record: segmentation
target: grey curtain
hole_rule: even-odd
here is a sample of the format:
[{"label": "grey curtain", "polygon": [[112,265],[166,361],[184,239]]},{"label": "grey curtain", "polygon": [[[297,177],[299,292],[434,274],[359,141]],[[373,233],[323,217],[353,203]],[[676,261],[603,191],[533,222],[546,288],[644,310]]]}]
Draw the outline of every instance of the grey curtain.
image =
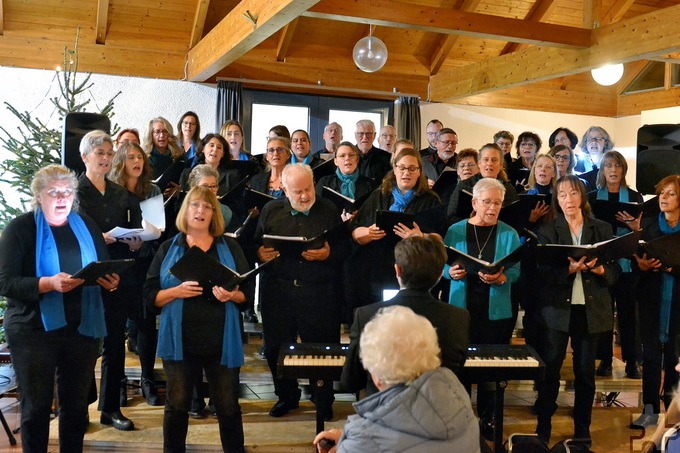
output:
[{"label": "grey curtain", "polygon": [[398,138],[406,138],[412,141],[416,149],[420,149],[421,123],[421,118],[419,106],[419,97],[405,97],[401,96],[395,103],[398,110],[397,117],[398,121],[397,128]]},{"label": "grey curtain", "polygon": [[215,131],[219,133],[222,124],[227,121],[233,119],[241,123],[243,116],[242,85],[240,82],[228,81],[218,81],[217,92],[216,115],[216,122]]}]

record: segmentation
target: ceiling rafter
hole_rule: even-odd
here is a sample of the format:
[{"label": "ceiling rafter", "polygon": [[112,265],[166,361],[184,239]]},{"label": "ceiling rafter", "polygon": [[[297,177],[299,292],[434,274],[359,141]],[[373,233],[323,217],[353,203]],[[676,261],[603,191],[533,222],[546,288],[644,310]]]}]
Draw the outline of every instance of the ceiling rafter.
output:
[{"label": "ceiling rafter", "polygon": [[[189,51],[187,73],[187,79],[191,81],[204,81],[245,54],[263,41],[271,36],[295,18],[299,16],[310,7],[316,4],[320,0],[242,0],[200,41]],[[256,19],[255,24],[247,18],[248,14]]]},{"label": "ceiling rafter", "polygon": [[280,38],[278,43],[276,59],[280,62],[284,62],[288,55],[290,47],[297,25],[299,21],[299,18],[295,18],[282,29]]},{"label": "ceiling rafter", "polygon": [[198,0],[191,30],[191,36],[190,41],[189,48],[193,48],[202,38],[210,0]]},{"label": "ceiling rafter", "polygon": [[4,34],[4,17],[3,0],[0,0],[0,36]]},{"label": "ceiling rafter", "polygon": [[607,63],[629,62],[641,59],[651,59],[658,56],[680,51],[680,29],[676,26],[680,18],[680,5],[676,5],[602,27],[593,31],[593,44],[590,48],[578,50],[541,47],[533,47],[431,76],[431,98],[436,101],[444,101],[554,78],[587,71]]},{"label": "ceiling rafter", "polygon": [[628,87],[642,72],[646,68],[649,62],[648,60],[637,60],[639,61],[634,61],[627,64],[625,66],[624,74],[619,82],[617,82],[617,95],[621,95]]},{"label": "ceiling rafter", "polygon": [[[555,10],[557,5],[555,0],[537,0],[532,6],[524,19],[525,20],[535,22],[540,22],[549,19]],[[508,42],[500,53],[500,55],[511,53],[521,48],[519,43],[513,42]]]},{"label": "ceiling rafter", "polygon": [[398,7],[388,0],[365,0],[360,2],[341,0],[323,0],[305,12],[302,16],[340,21],[371,24],[402,29],[411,29],[444,34],[451,34],[505,41],[512,41],[537,45],[571,48],[583,48],[589,46],[591,41],[590,30],[574,27],[541,23],[536,23],[534,27],[526,28],[524,20],[454,10],[447,8],[425,7],[398,2]]},{"label": "ceiling rafter", "polygon": [[[107,30],[108,15],[109,5],[109,0],[98,0],[97,8],[96,25],[96,44],[105,44],[106,40]],[[0,0],[0,4],[3,2]]]},{"label": "ceiling rafter", "polygon": [[[444,35],[440,37],[438,44],[435,47],[430,59],[430,75],[437,74],[458,39],[458,35]],[[474,12],[474,11],[482,0],[465,0],[459,10],[470,12]]]}]

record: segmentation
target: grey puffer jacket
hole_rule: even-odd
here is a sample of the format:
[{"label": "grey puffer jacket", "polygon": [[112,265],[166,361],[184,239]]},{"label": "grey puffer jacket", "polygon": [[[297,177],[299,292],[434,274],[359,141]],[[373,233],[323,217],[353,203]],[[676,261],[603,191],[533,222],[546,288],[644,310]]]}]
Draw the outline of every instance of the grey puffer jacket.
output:
[{"label": "grey puffer jacket", "polygon": [[473,412],[469,396],[453,372],[445,368],[441,368],[425,373],[409,385],[398,385],[370,396],[354,405],[357,414],[349,417],[338,447],[338,453],[381,452],[389,453],[410,452],[446,453],[457,452],[476,453],[480,451],[478,421]]}]

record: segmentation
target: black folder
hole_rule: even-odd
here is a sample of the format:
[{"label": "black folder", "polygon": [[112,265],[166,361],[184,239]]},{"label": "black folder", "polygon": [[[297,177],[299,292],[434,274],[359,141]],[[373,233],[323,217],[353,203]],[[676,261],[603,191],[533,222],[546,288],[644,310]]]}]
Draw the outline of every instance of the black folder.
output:
[{"label": "black folder", "polygon": [[586,181],[587,185],[586,190],[597,188],[597,178],[599,170],[597,169],[593,169],[593,170],[579,174],[578,177]]},{"label": "black folder", "polygon": [[642,203],[632,202],[626,202],[603,200],[594,200],[591,206],[594,216],[598,219],[606,222],[613,226],[615,232],[617,228],[626,225],[624,222],[621,222],[616,219],[616,214],[621,211],[625,211],[626,212],[635,218],[637,218],[642,209]]},{"label": "black folder", "polygon": [[328,187],[324,186],[322,192],[322,196],[331,201],[337,206],[340,211],[344,210],[349,213],[355,212],[359,209],[372,193],[370,191],[357,199],[353,199],[344,195],[339,192]]},{"label": "black folder", "polygon": [[262,236],[262,241],[264,246],[273,248],[282,254],[287,256],[292,255],[299,256],[303,251],[322,248],[326,241],[332,243],[339,239],[342,235],[348,235],[347,222],[342,222],[335,226],[314,237],[294,236],[287,236],[264,234]]},{"label": "black folder", "polygon": [[256,208],[261,211],[265,204],[272,200],[278,199],[275,197],[270,195],[256,190],[246,186],[244,194],[244,206],[246,210]]},{"label": "black folder", "polygon": [[254,212],[250,211],[252,212],[249,212],[246,218],[242,224],[233,232],[226,232],[222,235],[236,239],[238,239],[241,235],[246,227],[255,216]]},{"label": "black folder", "polygon": [[578,261],[581,257],[586,256],[586,262],[590,261],[595,258],[598,258],[597,265],[610,263],[622,258],[626,258],[632,256],[638,249],[639,240],[641,236],[641,231],[634,231],[625,235],[593,244],[575,245],[553,244],[539,244],[536,246],[537,254],[537,262],[540,264],[557,264],[566,263],[570,257]]},{"label": "black folder", "polygon": [[473,194],[466,190],[461,190],[458,197],[458,204],[456,210],[453,214],[456,217],[462,219],[469,219],[473,211],[472,204],[472,200]]},{"label": "black folder", "polygon": [[120,259],[116,260],[96,261],[90,263],[71,276],[75,278],[85,279],[84,286],[92,286],[97,284],[97,279],[106,275],[115,273],[120,276],[122,273],[134,265],[135,261],[134,259]]},{"label": "black folder", "polygon": [[502,268],[508,269],[519,262],[522,258],[525,245],[523,244],[509,254],[491,263],[468,254],[452,247],[446,246],[448,256],[447,263],[452,266],[457,265],[465,269],[468,275],[475,275],[480,272],[487,274],[495,274]]},{"label": "black folder", "polygon": [[224,265],[202,250],[199,247],[193,246],[174,264],[170,271],[173,275],[182,281],[197,281],[204,290],[204,293],[211,293],[210,289],[214,286],[219,286],[227,290],[231,290],[242,282],[248,278],[257,274],[262,271],[265,266],[276,258],[266,262],[255,268],[243,274],[237,272]]},{"label": "black folder", "polygon": [[658,196],[656,196],[646,201],[642,205],[642,209],[643,217],[652,217],[656,216],[661,212],[659,207]]},{"label": "black folder", "polygon": [[380,210],[376,210],[376,226],[388,235],[394,235],[393,229],[397,224],[401,223],[409,228],[413,228],[413,223],[415,218],[414,214],[396,211]]},{"label": "black folder", "polygon": [[243,178],[225,193],[217,197],[219,201],[223,204],[228,205],[234,201],[239,200],[243,197],[243,191],[245,190],[246,184],[251,178],[251,176],[247,176]]},{"label": "black folder", "polygon": [[540,201],[549,205],[552,199],[548,196],[543,194],[519,194],[519,200],[501,208],[498,219],[511,226],[520,233],[528,225],[531,212]]},{"label": "black folder", "polygon": [[156,184],[160,188],[162,192],[166,189],[171,182],[175,183],[179,183],[180,178],[182,173],[186,167],[186,160],[179,158],[173,161],[164,172],[160,175],[154,180],[152,182]]},{"label": "black folder", "polygon": [[237,170],[239,174],[240,179],[247,179],[253,176],[259,172],[259,166],[257,161],[253,160],[241,161],[243,160],[232,160],[229,162],[229,166]]},{"label": "black folder", "polygon": [[445,167],[444,169],[435,182],[432,188],[432,190],[438,194],[442,199],[444,193],[452,187],[453,187],[457,184],[458,178],[457,171],[449,167]]},{"label": "black folder", "polygon": [[645,252],[648,258],[655,258],[661,261],[664,268],[677,268],[680,264],[680,232],[670,234],[645,242],[641,242],[638,251],[638,256],[642,257]]},{"label": "black folder", "polygon": [[329,159],[331,160],[324,161],[318,165],[313,168],[312,169],[314,180],[317,183],[322,177],[334,174],[336,169],[335,163],[334,163],[333,159]]}]

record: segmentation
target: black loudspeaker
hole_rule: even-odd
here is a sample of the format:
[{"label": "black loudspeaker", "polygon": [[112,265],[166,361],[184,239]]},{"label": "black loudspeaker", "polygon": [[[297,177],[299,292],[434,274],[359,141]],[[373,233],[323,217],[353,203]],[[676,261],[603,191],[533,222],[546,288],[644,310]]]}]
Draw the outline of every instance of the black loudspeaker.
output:
[{"label": "black loudspeaker", "polygon": [[93,130],[102,130],[110,134],[111,124],[110,119],[105,115],[96,113],[78,112],[67,113],[64,119],[64,125],[62,135],[62,165],[74,171],[78,176],[86,170],[80,154],[79,148],[82,137],[89,132]]},{"label": "black loudspeaker", "polygon": [[653,125],[645,125],[638,130],[637,145],[637,161],[636,182],[637,190],[643,194],[654,194],[656,184],[664,177],[674,174],[680,174],[680,124],[657,124]]}]

